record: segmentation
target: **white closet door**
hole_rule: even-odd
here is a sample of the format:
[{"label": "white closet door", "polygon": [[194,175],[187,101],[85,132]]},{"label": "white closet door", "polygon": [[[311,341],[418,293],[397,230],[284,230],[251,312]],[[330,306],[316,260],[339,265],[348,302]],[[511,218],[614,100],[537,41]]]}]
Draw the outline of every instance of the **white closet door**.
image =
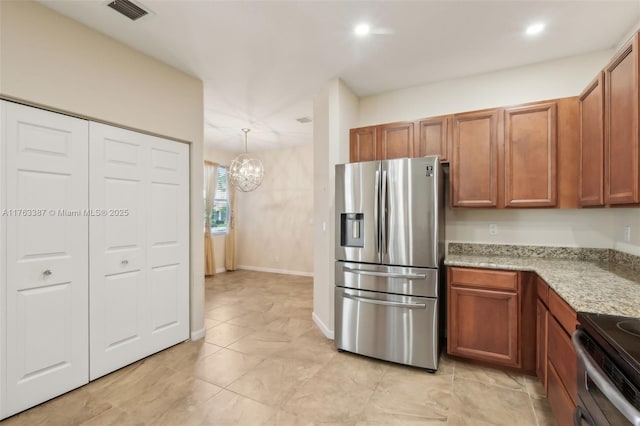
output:
[{"label": "white closet door", "polygon": [[145,356],[148,324],[146,308],[148,291],[147,274],[146,230],[148,219],[147,171],[149,136],[115,127],[91,122],[90,127],[90,206],[92,214],[90,218],[90,302],[91,380],[95,379]]},{"label": "white closet door", "polygon": [[2,392],[4,411],[1,416],[11,415],[77,387],[88,382],[88,300],[87,217],[82,214],[88,205],[88,125],[86,121],[9,102],[2,102],[3,116],[2,138],[4,175],[2,191],[5,196],[2,236],[6,235],[2,283],[3,327],[2,346],[6,356],[2,363],[0,376],[6,385]]},{"label": "white closet door", "polygon": [[189,338],[189,149],[188,145],[153,137],[150,145],[148,246],[149,250],[149,277],[150,291],[148,300],[150,304],[150,351],[155,352]]},{"label": "white closet door", "polygon": [[106,211],[106,215],[90,217],[90,307],[91,371],[90,376],[92,380],[144,357],[189,338],[189,266],[188,215],[189,201],[188,172],[189,162],[187,145],[106,125],[90,123],[90,205],[93,212]]}]

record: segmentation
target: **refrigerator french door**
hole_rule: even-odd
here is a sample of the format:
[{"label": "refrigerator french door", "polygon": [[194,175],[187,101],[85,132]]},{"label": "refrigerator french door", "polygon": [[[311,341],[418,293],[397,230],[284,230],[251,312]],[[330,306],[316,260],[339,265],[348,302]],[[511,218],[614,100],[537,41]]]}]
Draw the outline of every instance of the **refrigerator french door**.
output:
[{"label": "refrigerator french door", "polygon": [[335,345],[339,349],[395,362],[436,370],[440,344],[439,319],[441,315],[439,302],[444,239],[443,180],[439,157],[410,158],[336,165],[336,170],[335,325]]}]

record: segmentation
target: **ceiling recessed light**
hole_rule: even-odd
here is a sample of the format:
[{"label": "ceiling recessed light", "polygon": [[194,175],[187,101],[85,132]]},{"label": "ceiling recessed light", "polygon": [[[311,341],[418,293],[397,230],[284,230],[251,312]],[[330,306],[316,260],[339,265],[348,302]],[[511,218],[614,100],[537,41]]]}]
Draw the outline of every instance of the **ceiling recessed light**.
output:
[{"label": "ceiling recessed light", "polygon": [[526,30],[526,34],[530,36],[536,35],[540,33],[544,30],[546,24],[542,23],[535,23],[530,25],[529,25]]},{"label": "ceiling recessed light", "polygon": [[370,33],[370,27],[368,24],[362,23],[364,24],[358,24],[354,29],[354,33],[359,36],[364,36]]}]

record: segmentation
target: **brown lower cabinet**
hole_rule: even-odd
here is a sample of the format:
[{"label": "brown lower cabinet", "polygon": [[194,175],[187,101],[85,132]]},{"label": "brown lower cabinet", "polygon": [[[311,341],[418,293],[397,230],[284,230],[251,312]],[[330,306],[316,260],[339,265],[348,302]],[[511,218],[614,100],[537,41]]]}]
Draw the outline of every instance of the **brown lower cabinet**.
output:
[{"label": "brown lower cabinet", "polygon": [[570,336],[578,325],[576,312],[535,273],[472,268],[448,267],[448,333],[447,352],[452,355],[517,370],[540,377],[555,418],[559,426],[571,425],[577,399],[577,362]]},{"label": "brown lower cabinet", "polygon": [[537,292],[538,296],[537,307],[537,374],[545,389],[550,404],[558,425],[573,425],[572,417],[576,406],[577,396],[577,364],[576,355],[571,342],[571,335],[578,325],[576,312],[554,291],[548,288],[548,285],[538,276],[537,281]]},{"label": "brown lower cabinet", "polygon": [[548,386],[547,397],[558,426],[569,426],[573,425],[573,413],[575,409],[575,405],[564,386],[562,380],[554,367],[553,363],[549,361],[548,366]]},{"label": "brown lower cabinet", "polygon": [[535,306],[530,295],[534,294],[534,288],[528,281],[529,274],[522,272],[450,267],[448,274],[448,353],[452,355],[517,369],[527,372],[535,373],[535,336],[533,332],[535,325]]},{"label": "brown lower cabinet", "polygon": [[545,391],[545,393],[548,392],[548,371],[547,367],[548,351],[547,341],[549,313],[547,308],[541,299],[538,299],[536,306],[536,316],[537,320],[536,331],[536,346],[537,350],[536,359],[536,374],[540,380]]}]

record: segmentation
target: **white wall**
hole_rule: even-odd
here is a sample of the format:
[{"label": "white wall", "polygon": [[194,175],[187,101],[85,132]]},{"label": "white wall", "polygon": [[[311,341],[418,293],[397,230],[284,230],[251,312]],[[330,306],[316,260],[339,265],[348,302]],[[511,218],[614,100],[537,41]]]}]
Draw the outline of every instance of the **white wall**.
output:
[{"label": "white wall", "polygon": [[[552,210],[534,209],[502,210],[480,209],[454,209],[448,208],[446,212],[446,237],[447,241],[488,243],[497,244],[519,244],[552,246],[610,248],[612,243],[611,236],[613,232],[610,218],[611,214],[610,209],[556,209]],[[498,233],[494,236],[489,236],[488,227],[490,223],[497,225]]]},{"label": "white wall", "polygon": [[203,88],[201,81],[139,52],[35,2],[29,1],[0,1],[0,96],[71,114],[190,142],[191,187],[191,329],[193,338],[204,336],[204,306],[202,220],[202,198]]},{"label": "white wall", "polygon": [[238,268],[280,273],[311,276],[313,271],[313,144],[307,144],[294,147],[275,150],[254,152],[249,155],[261,160],[265,169],[263,183],[256,190],[246,193],[236,191],[236,243]]},{"label": "white wall", "polygon": [[613,50],[604,50],[583,55],[511,69],[398,90],[360,98],[359,126],[363,126],[398,121],[412,120],[421,118],[475,110],[578,95],[612,57]]},{"label": "white wall", "polygon": [[[605,50],[559,60],[400,90],[365,97],[360,100],[359,126],[407,120],[452,113],[578,95],[584,88],[610,60],[614,50]],[[615,208],[611,209],[523,209],[507,210],[447,209],[446,240],[452,241],[520,244],[614,248],[631,253],[640,253],[640,212],[638,208]],[[632,241],[628,243],[623,241],[621,221],[632,225]],[[497,223],[498,235],[488,236],[488,223]]]},{"label": "white wall", "polygon": [[[611,226],[613,238],[613,248],[620,251],[640,256],[640,208],[616,208],[614,209],[610,209],[610,215],[612,218]],[[625,242],[624,240],[624,226],[631,226],[631,242]]]},{"label": "white wall", "polygon": [[[204,159],[228,167],[237,154],[230,152],[216,149],[205,141],[204,152]],[[216,271],[217,273],[225,271],[224,265],[225,253],[225,235],[214,235],[213,238],[214,254],[216,266]]]},{"label": "white wall", "polygon": [[335,239],[334,228],[335,206],[335,165],[349,161],[349,129],[357,126],[358,99],[340,79],[332,79],[317,95],[314,100],[314,260],[314,306],[313,319],[327,337],[333,338],[334,324],[334,245]]}]

